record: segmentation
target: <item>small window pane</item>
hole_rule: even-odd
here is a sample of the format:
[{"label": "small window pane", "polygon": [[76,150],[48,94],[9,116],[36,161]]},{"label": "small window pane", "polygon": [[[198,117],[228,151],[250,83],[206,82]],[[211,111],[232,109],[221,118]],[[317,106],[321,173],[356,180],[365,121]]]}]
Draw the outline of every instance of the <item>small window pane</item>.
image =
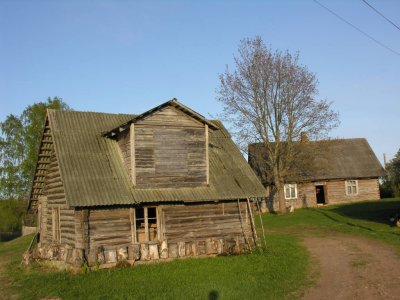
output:
[{"label": "small window pane", "polygon": [[135,209],[136,225],[136,231],[137,241],[140,242],[144,241],[146,240],[145,233],[145,227],[144,212],[144,208],[142,207]]},{"label": "small window pane", "polygon": [[154,207],[149,207],[148,210],[148,216],[149,234],[149,240],[152,241],[157,240],[157,227],[156,208]]}]

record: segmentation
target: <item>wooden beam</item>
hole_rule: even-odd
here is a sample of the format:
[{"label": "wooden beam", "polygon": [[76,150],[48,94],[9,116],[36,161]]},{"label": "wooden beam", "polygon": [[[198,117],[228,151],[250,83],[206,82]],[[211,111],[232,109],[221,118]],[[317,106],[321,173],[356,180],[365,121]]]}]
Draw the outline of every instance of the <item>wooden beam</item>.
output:
[{"label": "wooden beam", "polygon": [[209,139],[208,130],[208,126],[209,125],[205,124],[205,142],[206,158],[206,184],[209,185]]},{"label": "wooden beam", "polygon": [[130,220],[131,232],[131,241],[133,245],[136,241],[135,236],[135,223],[134,212],[135,214],[134,208],[130,208],[129,213]]},{"label": "wooden beam", "polygon": [[130,128],[130,149],[131,167],[131,176],[133,185],[136,186],[136,172],[135,153],[135,134],[134,123],[131,123]]},{"label": "wooden beam", "polygon": [[144,207],[144,212],[145,228],[145,240],[148,241],[150,240],[149,237],[148,215],[148,208],[146,207]]}]

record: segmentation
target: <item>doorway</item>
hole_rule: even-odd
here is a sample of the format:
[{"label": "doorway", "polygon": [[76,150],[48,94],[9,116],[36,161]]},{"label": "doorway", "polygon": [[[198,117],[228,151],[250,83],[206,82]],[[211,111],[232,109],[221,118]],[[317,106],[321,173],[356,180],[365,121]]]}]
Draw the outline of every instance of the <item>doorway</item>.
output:
[{"label": "doorway", "polygon": [[316,188],[316,194],[317,204],[326,204],[325,197],[324,185],[317,185]]}]

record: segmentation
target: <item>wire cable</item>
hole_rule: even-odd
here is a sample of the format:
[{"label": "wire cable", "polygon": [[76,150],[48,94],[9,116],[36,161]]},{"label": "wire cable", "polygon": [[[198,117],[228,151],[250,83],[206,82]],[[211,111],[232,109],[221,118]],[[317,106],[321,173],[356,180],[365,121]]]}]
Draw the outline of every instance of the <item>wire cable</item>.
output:
[{"label": "wire cable", "polygon": [[313,1],[332,14],[345,23],[350,26],[357,31],[376,43],[377,44],[396,55],[400,56],[400,53],[386,45],[377,40],[370,35],[351,23],[333,11],[318,1],[317,0],[313,0]]},{"label": "wire cable", "polygon": [[385,16],[379,11],[375,8],[369,3],[365,0],[362,0],[363,2],[378,14],[390,23],[400,31],[400,27],[393,22]]}]

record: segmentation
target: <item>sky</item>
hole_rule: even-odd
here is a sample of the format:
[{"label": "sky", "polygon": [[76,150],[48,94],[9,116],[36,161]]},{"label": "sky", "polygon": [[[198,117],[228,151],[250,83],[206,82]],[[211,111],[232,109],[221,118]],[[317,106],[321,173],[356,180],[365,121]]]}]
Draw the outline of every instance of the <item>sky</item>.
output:
[{"label": "sky", "polygon": [[[266,45],[274,49],[300,53],[300,63],[316,74],[319,81],[319,98],[333,101],[332,108],[340,114],[341,125],[330,133],[333,138],[366,137],[381,162],[385,152],[390,160],[400,148],[400,56],[379,45],[333,15],[312,0],[296,1],[72,1],[0,0],[0,122],[10,114],[18,115],[30,104],[56,96],[60,97],[75,110],[117,113],[141,113],[174,97],[206,117],[214,117],[222,112],[222,106],[217,100],[218,77],[228,65],[232,70],[240,39],[260,36]],[[381,17],[361,0],[341,1],[317,0],[321,3],[384,45],[400,54],[400,30]],[[400,1],[387,1],[368,0],[368,2],[400,27]]]}]

